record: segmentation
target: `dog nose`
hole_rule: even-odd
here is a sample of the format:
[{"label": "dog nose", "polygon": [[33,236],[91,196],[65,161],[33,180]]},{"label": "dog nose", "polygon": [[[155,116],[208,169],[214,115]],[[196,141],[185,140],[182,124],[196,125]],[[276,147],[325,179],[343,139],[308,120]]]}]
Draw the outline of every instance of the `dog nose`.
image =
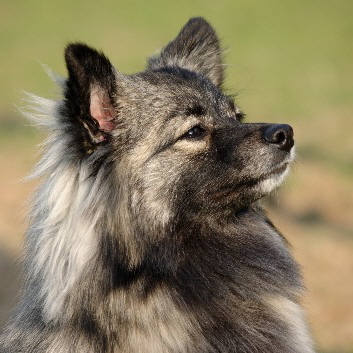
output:
[{"label": "dog nose", "polygon": [[263,132],[263,136],[264,140],[271,144],[275,145],[280,149],[289,152],[294,144],[293,134],[293,130],[291,126],[286,124],[270,124]]}]

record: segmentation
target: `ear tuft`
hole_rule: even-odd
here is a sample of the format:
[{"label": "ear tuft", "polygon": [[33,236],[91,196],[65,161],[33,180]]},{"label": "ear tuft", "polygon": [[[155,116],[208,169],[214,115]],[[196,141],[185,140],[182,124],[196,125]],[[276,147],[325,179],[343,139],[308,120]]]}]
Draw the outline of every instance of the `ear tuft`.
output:
[{"label": "ear tuft", "polygon": [[190,19],[180,32],[176,38],[172,41],[162,50],[160,54],[149,59],[148,66],[151,70],[156,70],[167,67],[179,67],[202,74],[212,81],[217,86],[221,86],[223,82],[223,71],[222,52],[220,46],[219,40],[212,26],[204,19],[200,17]]},{"label": "ear tuft", "polygon": [[81,43],[69,44],[65,52],[65,56],[66,64],[69,75],[66,85],[65,97],[66,109],[68,117],[82,128],[85,133],[86,138],[93,144],[97,144],[107,140],[107,133],[111,132],[115,126],[116,111],[115,107],[116,85],[116,79],[115,70],[108,59],[101,53]]}]

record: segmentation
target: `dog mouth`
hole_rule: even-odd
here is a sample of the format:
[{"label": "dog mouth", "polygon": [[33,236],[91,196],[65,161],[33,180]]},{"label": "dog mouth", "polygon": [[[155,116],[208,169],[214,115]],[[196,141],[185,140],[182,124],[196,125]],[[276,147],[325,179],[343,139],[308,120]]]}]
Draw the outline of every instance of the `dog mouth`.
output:
[{"label": "dog mouth", "polygon": [[290,164],[288,160],[274,167],[269,171],[256,177],[247,179],[242,183],[238,187],[252,188],[251,189],[255,188],[259,190],[263,189],[264,193],[266,194],[270,192],[281,184],[286,176],[289,170],[289,166]]},{"label": "dog mouth", "polygon": [[292,163],[295,158],[295,148],[292,148],[291,151],[287,157],[279,163],[275,165],[267,172],[261,175],[253,180],[253,185],[256,186],[258,191],[264,196],[280,186],[288,174]]},{"label": "dog mouth", "polygon": [[257,178],[258,182],[260,182],[269,178],[280,175],[286,172],[289,166],[289,162],[285,162],[283,163],[282,163],[278,166],[274,167],[271,171]]},{"label": "dog mouth", "polygon": [[256,193],[257,197],[255,198],[260,198],[268,194],[275,189],[280,186],[288,173],[290,164],[290,161],[286,161],[274,167],[266,173],[260,175],[255,178],[245,178],[242,182],[234,184],[234,183],[225,185],[220,189],[210,195],[213,200],[225,200],[231,198],[237,197],[237,195],[242,195],[250,193],[255,195]]}]

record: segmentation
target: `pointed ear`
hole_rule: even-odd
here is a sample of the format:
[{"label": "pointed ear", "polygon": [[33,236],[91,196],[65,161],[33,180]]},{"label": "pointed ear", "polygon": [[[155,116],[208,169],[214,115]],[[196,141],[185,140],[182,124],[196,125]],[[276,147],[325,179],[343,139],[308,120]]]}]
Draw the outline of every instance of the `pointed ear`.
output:
[{"label": "pointed ear", "polygon": [[83,127],[86,134],[85,134],[91,144],[98,144],[107,140],[109,133],[115,128],[115,121],[117,113],[115,100],[116,92],[116,78],[115,69],[104,55],[89,47],[84,44],[79,43],[68,45],[65,52],[65,57],[67,69],[69,74],[66,86],[65,95],[65,105],[68,117]]},{"label": "pointed ear", "polygon": [[148,67],[153,70],[168,67],[179,67],[202,74],[212,81],[217,86],[221,86],[223,81],[223,67],[222,58],[219,40],[214,30],[208,22],[201,17],[190,19],[180,32],[177,37],[164,48],[159,55],[149,58]]}]

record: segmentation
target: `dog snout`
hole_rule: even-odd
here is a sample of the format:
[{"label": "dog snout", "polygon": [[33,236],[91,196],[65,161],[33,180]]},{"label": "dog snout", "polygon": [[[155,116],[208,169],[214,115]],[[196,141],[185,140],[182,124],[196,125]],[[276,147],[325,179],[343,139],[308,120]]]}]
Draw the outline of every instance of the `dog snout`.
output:
[{"label": "dog snout", "polygon": [[276,145],[279,149],[288,152],[290,151],[294,144],[293,136],[294,136],[293,130],[291,126],[286,124],[270,124],[267,128],[263,130],[263,139],[270,144]]}]

